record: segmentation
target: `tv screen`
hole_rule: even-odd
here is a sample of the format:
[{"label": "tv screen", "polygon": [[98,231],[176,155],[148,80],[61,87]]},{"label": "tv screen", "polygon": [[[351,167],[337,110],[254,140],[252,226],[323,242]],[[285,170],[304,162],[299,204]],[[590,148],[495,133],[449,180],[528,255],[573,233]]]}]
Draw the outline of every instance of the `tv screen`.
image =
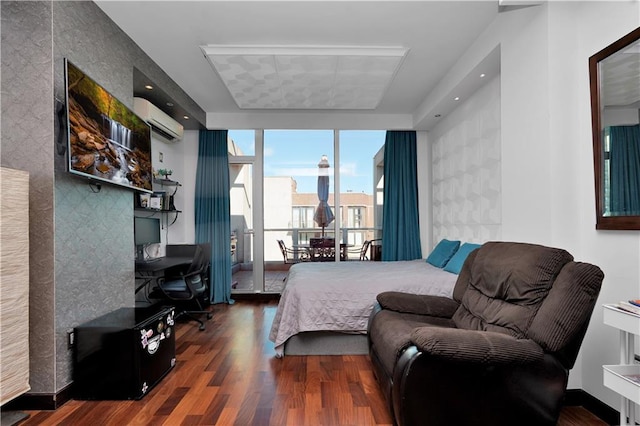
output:
[{"label": "tv screen", "polygon": [[68,169],[71,173],[101,181],[119,185],[146,192],[152,192],[151,130],[149,125],[113,96],[69,61],[65,59],[66,97],[68,127]]}]

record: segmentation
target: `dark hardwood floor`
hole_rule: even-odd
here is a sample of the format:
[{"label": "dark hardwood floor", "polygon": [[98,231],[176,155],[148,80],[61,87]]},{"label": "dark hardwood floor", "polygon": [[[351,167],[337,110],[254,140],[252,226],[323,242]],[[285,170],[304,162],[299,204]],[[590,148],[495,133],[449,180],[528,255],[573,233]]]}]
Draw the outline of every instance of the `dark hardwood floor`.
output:
[{"label": "dark hardwood floor", "polygon": [[[54,411],[28,411],[30,417],[20,425],[244,425],[390,425],[392,421],[387,411],[383,396],[376,382],[367,356],[291,356],[276,360],[273,344],[267,339],[276,306],[276,301],[243,301],[230,305],[215,305],[211,307],[214,315],[202,333],[194,322],[179,323],[176,328],[177,363],[174,369],[140,401],[70,401]],[[558,424],[562,426],[607,425],[582,407],[566,407]]]}]

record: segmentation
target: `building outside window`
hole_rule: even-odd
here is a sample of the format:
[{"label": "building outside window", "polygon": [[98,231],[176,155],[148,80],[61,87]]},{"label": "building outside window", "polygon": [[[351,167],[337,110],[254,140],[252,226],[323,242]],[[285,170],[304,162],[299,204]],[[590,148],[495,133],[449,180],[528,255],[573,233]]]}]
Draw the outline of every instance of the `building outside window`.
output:
[{"label": "building outside window", "polygon": [[347,227],[352,228],[358,228],[362,227],[363,212],[366,208],[359,206],[355,206],[353,207],[348,207]]},{"label": "building outside window", "polygon": [[314,221],[313,217],[315,208],[312,206],[293,206],[293,228],[311,228],[315,227]]}]

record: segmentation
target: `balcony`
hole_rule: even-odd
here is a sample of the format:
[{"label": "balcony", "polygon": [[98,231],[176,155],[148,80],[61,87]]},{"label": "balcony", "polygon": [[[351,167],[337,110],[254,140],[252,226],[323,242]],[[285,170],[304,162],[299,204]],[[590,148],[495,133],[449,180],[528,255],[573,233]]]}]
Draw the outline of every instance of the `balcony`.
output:
[{"label": "balcony", "polygon": [[[232,260],[232,279],[234,283],[233,292],[256,292],[279,293],[284,286],[284,280],[290,267],[294,264],[304,261],[336,261],[335,256],[331,256],[331,250],[335,251],[335,232],[325,229],[323,237],[321,228],[271,228],[264,231],[264,287],[253,282],[253,258],[252,253],[253,233],[236,233],[237,237],[236,250]],[[376,228],[341,228],[340,233],[341,252],[340,261],[360,261],[360,249],[365,241],[381,238],[381,230]],[[277,241],[281,239],[289,251],[289,259],[285,260]],[[318,239],[324,239],[320,247],[312,247],[317,244]],[[332,250],[330,241],[334,244]]]}]

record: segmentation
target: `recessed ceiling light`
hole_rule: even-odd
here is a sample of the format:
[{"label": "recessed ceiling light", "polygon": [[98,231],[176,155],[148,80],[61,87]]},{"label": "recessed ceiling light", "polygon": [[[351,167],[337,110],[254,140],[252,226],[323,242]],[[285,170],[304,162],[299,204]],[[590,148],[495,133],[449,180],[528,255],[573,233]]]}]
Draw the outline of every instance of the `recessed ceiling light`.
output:
[{"label": "recessed ceiling light", "polygon": [[145,85],[144,87],[148,90],[152,90],[153,88],[153,86],[149,85]]},{"label": "recessed ceiling light", "polygon": [[182,117],[186,120],[190,119],[189,118],[189,116],[185,115]]},{"label": "recessed ceiling light", "polygon": [[455,97],[454,100],[454,101],[458,101],[461,99],[459,97]]},{"label": "recessed ceiling light", "polygon": [[481,75],[480,73],[480,78],[483,78],[487,75],[483,73]]},{"label": "recessed ceiling light", "polygon": [[170,107],[172,107],[175,105],[173,103],[169,102],[167,102],[166,105]]}]

